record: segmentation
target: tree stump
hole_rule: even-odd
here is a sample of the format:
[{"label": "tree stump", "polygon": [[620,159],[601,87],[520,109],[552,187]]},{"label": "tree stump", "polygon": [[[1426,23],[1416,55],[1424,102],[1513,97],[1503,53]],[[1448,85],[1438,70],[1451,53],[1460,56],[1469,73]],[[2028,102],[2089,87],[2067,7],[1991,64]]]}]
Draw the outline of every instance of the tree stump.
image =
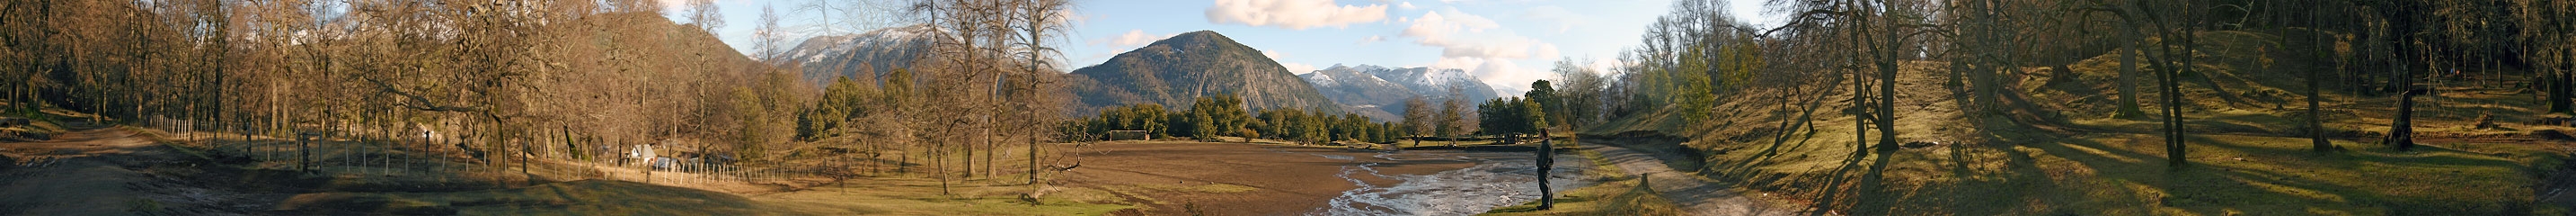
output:
[{"label": "tree stump", "polygon": [[2478,129],[2495,129],[2501,126],[2494,122],[2494,118],[2491,114],[2481,113],[2479,117],[2476,118],[2476,122],[2475,127]]}]

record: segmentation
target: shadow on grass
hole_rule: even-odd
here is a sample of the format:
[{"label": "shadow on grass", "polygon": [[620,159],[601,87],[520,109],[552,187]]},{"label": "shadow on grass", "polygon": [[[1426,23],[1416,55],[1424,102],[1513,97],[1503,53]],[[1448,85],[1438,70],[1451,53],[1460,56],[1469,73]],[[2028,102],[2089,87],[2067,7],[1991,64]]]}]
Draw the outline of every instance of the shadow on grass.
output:
[{"label": "shadow on grass", "polygon": [[[2123,187],[2065,188],[2097,194],[2136,194],[2128,198],[2151,198],[2134,202],[2202,214],[2239,214],[2273,215],[2290,214],[2504,215],[2529,214],[2529,198],[2512,198],[2513,193],[2477,195],[2498,197],[2472,197],[2459,195],[2492,192],[2473,186],[2511,180],[2447,175],[2464,175],[2457,169],[2490,168],[2526,168],[2516,163],[2495,158],[2473,158],[2455,150],[2438,149],[2413,152],[2386,152],[2373,148],[2341,153],[2319,154],[2292,147],[2266,147],[2247,143],[2261,141],[2259,137],[2191,136],[2187,140],[2195,151],[2189,167],[2170,168],[2161,164],[2163,157],[2129,150],[2088,139],[2067,139],[2056,142],[2040,142],[2027,145],[2052,156],[2067,159],[2094,171],[2090,179]],[[2121,205],[2072,205],[2078,211],[2101,212]],[[2082,199],[2118,199],[2123,197],[2086,196]],[[2159,209],[2147,208],[2135,213],[2158,213]],[[2090,200],[2064,200],[2080,202],[2095,202]]]},{"label": "shadow on grass", "polygon": [[339,192],[302,194],[280,201],[280,213],[309,214],[385,214],[408,215],[435,214],[504,215],[628,215],[651,214],[676,215],[759,215],[779,213],[743,197],[717,192],[622,181],[600,180],[583,180],[546,184],[523,188],[437,193],[357,193]]},{"label": "shadow on grass", "polygon": [[2159,137],[2133,134],[2086,134],[2043,131],[1998,122],[1984,127],[2019,132],[1985,133],[1984,142],[1894,151],[1874,150],[1841,160],[1829,170],[1783,178],[1751,175],[1790,175],[1754,173],[1776,159],[1763,158],[1723,161],[1715,165],[1731,179],[1747,180],[1751,184],[1784,186],[1815,201],[1816,207],[1854,215],[1910,215],[1933,214],[1978,215],[2100,214],[2122,215],[2193,214],[2306,215],[2325,214],[2468,215],[2514,215],[2531,213],[2535,204],[2527,187],[2515,179],[2541,168],[2504,158],[2512,153],[2491,153],[2436,147],[2407,152],[2365,147],[2352,151],[2322,154],[2307,151],[2305,138],[2198,135],[2188,137],[2192,150],[2189,167],[2169,168],[2160,151]]}]

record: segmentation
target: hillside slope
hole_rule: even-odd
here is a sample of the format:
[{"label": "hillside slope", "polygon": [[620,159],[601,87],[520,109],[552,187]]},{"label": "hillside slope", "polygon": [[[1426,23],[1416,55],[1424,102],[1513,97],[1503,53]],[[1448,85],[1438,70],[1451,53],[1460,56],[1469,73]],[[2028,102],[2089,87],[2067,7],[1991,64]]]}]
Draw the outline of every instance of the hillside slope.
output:
[{"label": "hillside slope", "polygon": [[1075,70],[1070,74],[1076,77],[1071,85],[1082,106],[1100,107],[1141,104],[1159,104],[1167,107],[1184,108],[1198,97],[1231,94],[1242,98],[1248,109],[1292,108],[1340,113],[1341,109],[1308,83],[1257,50],[1243,45],[1213,31],[1197,31],[1177,35],[1116,56],[1103,63]]},{"label": "hillside slope", "polygon": [[[1855,118],[1841,110],[1848,106],[1848,83],[1812,83],[1800,88],[1756,89],[1723,97],[1717,107],[1667,108],[1587,129],[1588,142],[1678,150],[1703,160],[1679,165],[1698,168],[1698,175],[1738,183],[1745,188],[1839,213],[1859,215],[2045,215],[2068,214],[2157,215],[2495,215],[2564,213],[2566,205],[2543,205],[2539,195],[2565,184],[2543,180],[2561,178],[2567,139],[2544,136],[2576,128],[2521,123],[2540,116],[2532,93],[2511,88],[2489,70],[2431,81],[2440,93],[2419,100],[2418,141],[2430,145],[2405,152],[2370,142],[2386,128],[2395,97],[2352,94],[2339,86],[2325,86],[2326,128],[2341,152],[2313,153],[2299,121],[2306,115],[2302,70],[2332,70],[2332,63],[2270,51],[2303,44],[2280,44],[2275,35],[2224,31],[2199,33],[2204,45],[2195,73],[2183,76],[2182,94],[2189,167],[2167,168],[2159,118],[2113,118],[2118,55],[2098,55],[2060,70],[2032,66],[2006,76],[2016,78],[1996,111],[1972,111],[1960,102],[1969,94],[1946,85],[1947,62],[1906,62],[1901,69],[1896,122],[1900,148],[1886,152],[1863,149],[1854,132]],[[2479,114],[2492,114],[2503,127],[2484,129],[2470,127]],[[2152,80],[2141,76],[2139,98],[2156,98]],[[1679,119],[1677,112],[1709,112],[1708,118],[1693,122]],[[2152,100],[2140,100],[2146,111],[2160,106]]]}]

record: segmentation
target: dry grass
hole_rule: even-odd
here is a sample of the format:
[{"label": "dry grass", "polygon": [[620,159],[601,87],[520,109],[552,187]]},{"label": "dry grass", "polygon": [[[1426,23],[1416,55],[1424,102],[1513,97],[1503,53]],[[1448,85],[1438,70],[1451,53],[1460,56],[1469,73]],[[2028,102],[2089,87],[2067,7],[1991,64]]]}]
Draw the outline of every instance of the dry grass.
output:
[{"label": "dry grass", "polygon": [[[2200,72],[2184,78],[2190,167],[2167,168],[2157,118],[2112,118],[2116,55],[2101,56],[2072,65],[2073,73],[2062,74],[2039,68],[2025,69],[2017,97],[2032,109],[1993,113],[1964,112],[1946,88],[1942,62],[1907,63],[1899,90],[1898,142],[1929,141],[1943,144],[1878,152],[1856,146],[1852,116],[1840,112],[1849,93],[1796,94],[1775,90],[1755,90],[1721,102],[1706,121],[1686,122],[1669,118],[1671,109],[1594,128],[1590,134],[1665,134],[1689,140],[1636,143],[1647,146],[1686,146],[1703,154],[1707,165],[1700,173],[1840,213],[1862,215],[2030,215],[2053,214],[2169,215],[2469,215],[2568,213],[2565,207],[2538,203],[2542,178],[2559,170],[2568,142],[2530,139],[2530,131],[2572,129],[2563,127],[2518,124],[2539,117],[2535,95],[2510,89],[2481,89],[2475,80],[2448,80],[2438,95],[2418,99],[2418,138],[2431,146],[2403,152],[2371,143],[2374,132],[2386,130],[2395,97],[2326,93],[2327,126],[2344,152],[2312,153],[2303,132],[2304,99],[2293,93],[2306,91],[2295,71],[2314,64],[2295,58],[2275,57],[2269,36],[2242,32],[2203,32],[2214,48],[2204,50]],[[2494,114],[2504,128],[2480,129],[2469,126],[2478,114]],[[2156,110],[2154,100],[2141,100],[2145,110]],[[2141,90],[2150,90],[2151,80],[2141,78]],[[2138,96],[2156,98],[2152,90]]]},{"label": "dry grass", "polygon": [[[313,175],[290,172],[301,151],[291,142],[259,138],[251,141],[225,140],[161,140],[185,151],[192,149],[226,155],[249,155],[240,164],[209,164],[225,168],[191,168],[207,187],[243,190],[229,193],[265,194],[281,191],[274,199],[254,197],[233,202],[276,206],[283,214],[434,214],[450,212],[472,215],[625,215],[648,214],[718,215],[1100,215],[1131,208],[1102,191],[1080,188],[1034,187],[1018,183],[1025,175],[980,176],[974,180],[954,182],[944,194],[937,179],[902,176],[860,178],[838,183],[823,178],[802,177],[749,182],[703,174],[653,170],[648,176],[643,169],[560,159],[538,158],[522,176],[514,158],[505,158],[499,166],[480,164],[458,152],[421,149],[429,147],[370,141],[337,140],[317,142],[313,153],[319,167]],[[1033,202],[1021,198],[1033,190],[1048,191]],[[995,162],[1005,165],[1027,163],[1022,158]],[[1003,153],[1020,152],[1024,148],[1003,148]],[[1221,187],[1202,187],[1207,190],[1240,190]],[[220,135],[232,139],[240,135]]]}]

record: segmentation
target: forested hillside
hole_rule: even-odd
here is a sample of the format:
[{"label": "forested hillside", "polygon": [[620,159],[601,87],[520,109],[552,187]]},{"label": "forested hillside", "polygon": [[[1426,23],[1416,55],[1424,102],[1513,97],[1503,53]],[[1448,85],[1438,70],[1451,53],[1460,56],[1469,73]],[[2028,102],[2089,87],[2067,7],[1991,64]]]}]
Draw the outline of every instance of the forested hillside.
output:
[{"label": "forested hillside", "polygon": [[[277,135],[322,131],[382,136],[426,130],[487,141],[486,151],[498,151],[503,140],[563,140],[571,136],[588,143],[637,143],[684,137],[728,149],[755,150],[786,138],[768,131],[790,130],[790,116],[804,100],[787,74],[743,57],[697,26],[676,24],[658,15],[658,6],[646,4],[587,4],[535,5],[542,2],[276,2],[265,4],[231,4],[221,1],[130,2],[122,1],[12,1],[6,30],[12,43],[8,50],[16,90],[11,103],[20,113],[51,105],[128,121],[156,116],[192,120],[220,130]],[[314,13],[319,6],[360,8],[349,12]]]},{"label": "forested hillside", "polygon": [[1158,41],[1144,47],[1122,53],[1098,65],[1084,67],[1070,73],[1077,78],[1071,85],[1085,107],[1102,107],[1151,103],[1175,108],[1198,98],[1222,94],[1230,94],[1243,99],[1246,109],[1294,108],[1304,110],[1314,110],[1337,114],[1341,113],[1340,107],[1319,93],[1316,88],[1253,48],[1245,46],[1213,31],[1196,31],[1182,34]]},{"label": "forested hillside", "polygon": [[1692,155],[1699,175],[1744,183],[1747,188],[1830,211],[1864,215],[2123,214],[2549,214],[2567,209],[2552,192],[2563,183],[2567,126],[2568,100],[2566,16],[2576,4],[2551,1],[2366,1],[2344,2],[2260,1],[1855,1],[1785,1],[1774,5],[1795,12],[1784,26],[1756,26],[1737,21],[1718,1],[1680,1],[1624,55],[1605,88],[1558,84],[1557,91],[1602,94],[1572,99],[1549,116],[1607,117],[1569,123],[1594,139]]}]

